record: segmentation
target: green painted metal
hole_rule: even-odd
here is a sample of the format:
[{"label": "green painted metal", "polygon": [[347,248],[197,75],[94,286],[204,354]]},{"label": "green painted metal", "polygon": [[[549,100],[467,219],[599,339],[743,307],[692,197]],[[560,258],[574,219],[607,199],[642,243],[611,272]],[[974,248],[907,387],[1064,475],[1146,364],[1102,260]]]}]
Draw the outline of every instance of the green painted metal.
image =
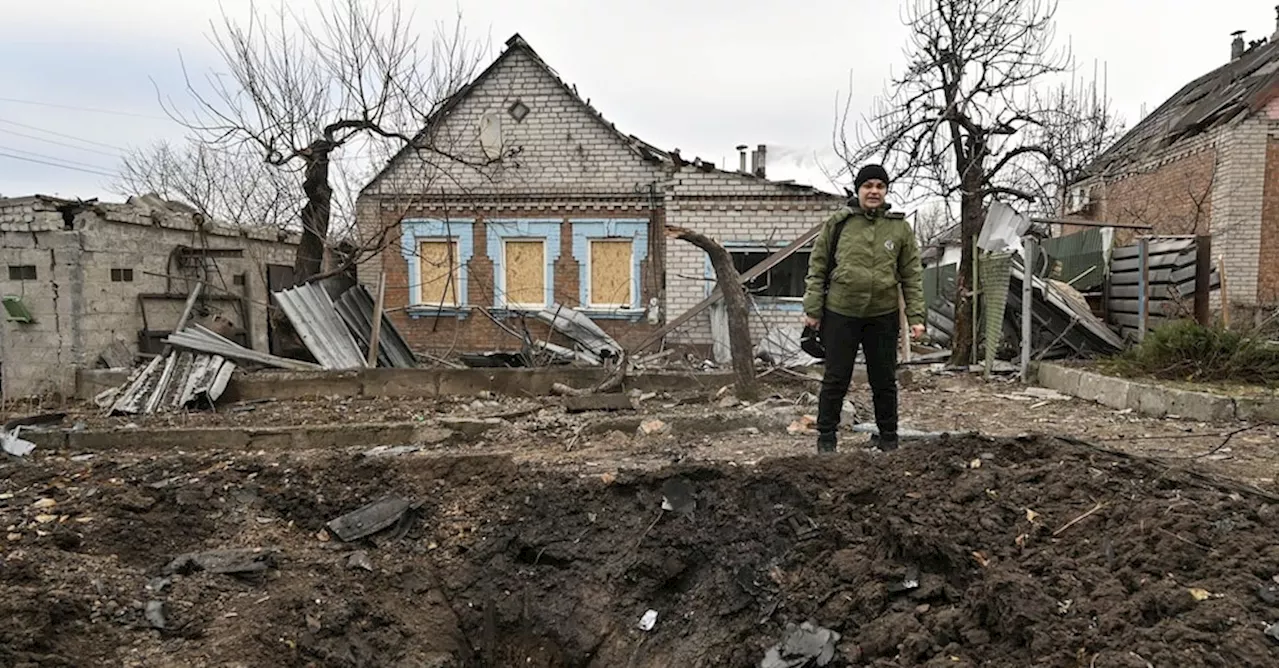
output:
[{"label": "green painted metal", "polygon": [[1013,257],[1013,253],[990,253],[981,257],[980,266],[984,331],[984,364],[986,372],[989,373],[995,360],[997,351],[1003,336],[1003,326],[1008,296]]}]

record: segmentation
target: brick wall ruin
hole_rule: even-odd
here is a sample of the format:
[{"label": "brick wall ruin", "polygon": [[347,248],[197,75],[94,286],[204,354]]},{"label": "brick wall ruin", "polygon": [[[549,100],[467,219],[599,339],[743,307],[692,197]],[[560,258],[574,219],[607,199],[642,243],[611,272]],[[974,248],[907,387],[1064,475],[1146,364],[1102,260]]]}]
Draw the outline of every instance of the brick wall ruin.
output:
[{"label": "brick wall ruin", "polygon": [[[153,198],[136,198],[133,204],[83,204],[41,197],[0,199],[0,243],[6,267],[0,267],[0,295],[19,297],[34,319],[29,323],[6,321],[0,328],[0,377],[5,397],[74,395],[76,370],[93,368],[105,348],[118,341],[135,354],[143,321],[139,294],[171,294],[174,299],[148,299],[146,311],[151,329],[165,330],[173,328],[196,274],[207,277],[207,294],[229,299],[208,301],[236,326],[243,327],[253,348],[267,350],[267,288],[265,268],[268,264],[293,265],[295,241],[269,229],[245,230],[204,223],[189,213],[170,210]],[[174,253],[181,246],[212,251],[212,256],[200,260],[202,267],[184,266]]]}]

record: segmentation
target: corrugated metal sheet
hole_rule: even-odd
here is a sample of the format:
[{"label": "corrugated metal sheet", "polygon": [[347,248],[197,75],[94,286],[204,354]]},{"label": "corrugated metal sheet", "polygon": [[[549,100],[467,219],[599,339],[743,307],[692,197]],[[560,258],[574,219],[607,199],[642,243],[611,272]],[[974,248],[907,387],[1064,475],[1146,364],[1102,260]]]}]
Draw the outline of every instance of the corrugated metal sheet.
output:
[{"label": "corrugated metal sheet", "polygon": [[[340,295],[335,305],[338,313],[358,341],[360,349],[368,351],[372,335],[373,314],[376,305],[372,297],[364,286],[356,285]],[[416,368],[417,361],[407,344],[384,313],[379,334],[378,366],[404,368]]]},{"label": "corrugated metal sheet", "polygon": [[275,356],[270,354],[245,348],[208,329],[198,325],[194,325],[181,331],[166,336],[165,342],[173,346],[202,353],[213,354],[237,360],[285,369],[304,371],[319,370],[321,366],[308,362]]},{"label": "corrugated metal sheet", "polygon": [[334,303],[322,286],[316,283],[311,283],[273,293],[278,304],[287,316],[309,351],[324,368],[332,370],[366,368],[365,356],[346,324],[336,311]]},{"label": "corrugated metal sheet", "polygon": [[111,406],[112,414],[145,414],[175,410],[187,407],[212,405],[224,392],[236,365],[222,356],[183,351],[173,351],[153,359],[148,365],[137,370],[126,385],[122,387]]},{"label": "corrugated metal sheet", "polygon": [[[1196,245],[1194,238],[1154,238],[1148,241],[1148,326],[1153,328],[1179,316],[1188,316],[1192,313],[1195,284]],[[1140,321],[1140,252],[1137,243],[1113,250],[1110,276],[1106,290],[1105,301],[1108,320],[1119,329],[1123,336],[1135,338]],[[1220,288],[1220,278],[1216,267],[1211,267],[1209,290]]]},{"label": "corrugated metal sheet", "polygon": [[1052,261],[1052,279],[1068,282],[1079,291],[1086,292],[1099,288],[1104,282],[1107,273],[1105,248],[1106,236],[1101,228],[1091,228],[1073,234],[1045,239],[1040,242],[1041,249]]}]

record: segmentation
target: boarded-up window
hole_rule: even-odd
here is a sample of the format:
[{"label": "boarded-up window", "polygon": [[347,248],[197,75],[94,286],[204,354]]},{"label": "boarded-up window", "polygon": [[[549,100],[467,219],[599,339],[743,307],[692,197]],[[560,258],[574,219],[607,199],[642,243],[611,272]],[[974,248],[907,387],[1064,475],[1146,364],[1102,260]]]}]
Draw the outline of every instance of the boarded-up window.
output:
[{"label": "boarded-up window", "polygon": [[457,296],[459,292],[458,286],[460,262],[456,240],[436,239],[419,241],[420,276],[419,281],[419,304],[431,306],[458,306]]},{"label": "boarded-up window", "polygon": [[505,296],[504,303],[510,307],[542,308],[546,306],[545,287],[545,245],[543,240],[512,240],[504,241],[503,269]]},{"label": "boarded-up window", "polygon": [[590,241],[588,305],[595,307],[630,307],[633,301],[632,286],[632,239],[598,239]]}]

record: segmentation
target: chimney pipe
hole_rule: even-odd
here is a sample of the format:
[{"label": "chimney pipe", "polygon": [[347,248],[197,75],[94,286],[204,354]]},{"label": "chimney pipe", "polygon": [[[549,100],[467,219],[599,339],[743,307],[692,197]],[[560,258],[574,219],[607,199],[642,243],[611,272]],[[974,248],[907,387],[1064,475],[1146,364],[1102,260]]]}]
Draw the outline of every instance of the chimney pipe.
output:
[{"label": "chimney pipe", "polygon": [[1234,37],[1234,38],[1231,44],[1231,61],[1233,61],[1241,56],[1244,52],[1244,43],[1242,36],[1246,31],[1239,30],[1231,33]]},{"label": "chimney pipe", "polygon": [[738,171],[742,173],[747,173],[747,145],[739,145],[735,148],[739,151],[739,167]]},{"label": "chimney pipe", "polygon": [[753,173],[758,177],[765,178],[766,174],[766,162],[767,150],[765,144],[759,144],[753,156]]}]

